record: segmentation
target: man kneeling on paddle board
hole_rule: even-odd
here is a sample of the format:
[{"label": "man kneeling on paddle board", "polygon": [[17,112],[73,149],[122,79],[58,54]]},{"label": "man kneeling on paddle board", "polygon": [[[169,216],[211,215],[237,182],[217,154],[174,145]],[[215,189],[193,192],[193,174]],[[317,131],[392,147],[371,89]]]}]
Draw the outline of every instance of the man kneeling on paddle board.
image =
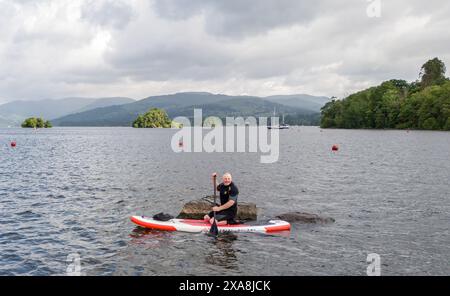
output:
[{"label": "man kneeling on paddle board", "polygon": [[[225,173],[222,178],[223,182],[217,186],[217,189],[220,193],[220,198],[221,206],[214,206],[209,214],[204,216],[204,220],[209,221],[212,225],[214,221],[214,211],[217,225],[225,225],[231,223],[233,223],[237,213],[237,200],[239,192],[237,187],[232,181],[232,177],[230,173]],[[216,180],[217,173],[213,173],[214,186],[216,186],[215,180]]]}]

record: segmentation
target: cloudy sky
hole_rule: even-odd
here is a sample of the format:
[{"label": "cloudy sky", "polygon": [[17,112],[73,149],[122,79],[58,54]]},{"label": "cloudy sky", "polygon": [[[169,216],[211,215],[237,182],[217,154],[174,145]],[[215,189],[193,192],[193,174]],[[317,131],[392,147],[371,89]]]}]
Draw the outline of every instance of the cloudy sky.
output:
[{"label": "cloudy sky", "polygon": [[0,103],[21,99],[38,99],[74,96],[100,97],[111,96],[126,96],[138,99],[152,95],[188,91],[208,91],[216,93],[258,95],[305,93],[340,97],[391,78],[401,78],[411,81],[417,79],[420,66],[430,58],[439,57],[450,67],[450,0],[345,0],[341,1],[325,0],[306,1],[298,0],[112,0],[0,0]]}]

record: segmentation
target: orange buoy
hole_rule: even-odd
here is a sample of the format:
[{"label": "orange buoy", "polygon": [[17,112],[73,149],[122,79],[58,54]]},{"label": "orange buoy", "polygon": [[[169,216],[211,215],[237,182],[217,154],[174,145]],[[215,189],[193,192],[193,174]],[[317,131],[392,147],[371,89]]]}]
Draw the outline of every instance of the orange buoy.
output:
[{"label": "orange buoy", "polygon": [[336,144],[335,143],[332,147],[332,151],[338,151],[339,150],[339,146]]},{"label": "orange buoy", "polygon": [[17,144],[16,141],[11,141],[10,145],[12,146],[10,147],[16,147]]}]

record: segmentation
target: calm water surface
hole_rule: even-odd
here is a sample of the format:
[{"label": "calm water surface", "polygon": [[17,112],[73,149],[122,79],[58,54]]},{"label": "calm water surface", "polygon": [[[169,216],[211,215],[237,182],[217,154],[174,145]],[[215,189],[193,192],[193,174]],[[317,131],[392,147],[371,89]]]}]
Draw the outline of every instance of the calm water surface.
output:
[{"label": "calm water surface", "polygon": [[[128,128],[55,128],[48,130],[0,129],[0,275],[65,275],[68,266],[67,255],[75,253],[81,257],[82,273],[90,275],[366,275],[368,253],[378,253],[381,257],[382,275],[450,275],[450,237],[450,132],[338,130],[326,130],[310,127],[298,127],[280,132],[280,160],[273,164],[260,164],[260,154],[238,153],[193,153],[175,154],[169,146],[174,130],[139,130]],[[265,220],[289,211],[303,211],[336,218],[336,223],[327,225],[294,224],[291,233],[282,235],[240,234],[220,236],[217,240],[204,234],[173,233],[141,230],[129,222],[129,216],[135,214],[151,215],[163,211],[176,216],[185,202],[211,194],[210,173],[231,171],[240,190],[240,201],[256,202],[261,211],[258,219]],[[331,153],[332,144],[340,144],[339,153]],[[17,141],[17,148],[11,148],[8,143],[13,140]]]}]

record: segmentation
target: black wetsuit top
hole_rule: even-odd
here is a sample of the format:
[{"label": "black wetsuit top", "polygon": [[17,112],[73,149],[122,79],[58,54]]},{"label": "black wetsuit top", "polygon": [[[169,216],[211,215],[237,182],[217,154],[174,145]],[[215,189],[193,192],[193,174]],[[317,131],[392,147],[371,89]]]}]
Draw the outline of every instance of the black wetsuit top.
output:
[{"label": "black wetsuit top", "polygon": [[[217,186],[217,190],[219,191],[220,195],[220,204],[222,205],[226,204],[229,200],[233,200],[236,202],[230,208],[220,211],[216,213],[216,219],[219,221],[226,220],[230,223],[232,223],[237,214],[237,201],[239,192],[237,186],[232,182],[230,185],[226,186],[222,183]],[[210,212],[209,215],[212,218],[214,214],[213,212]]]},{"label": "black wetsuit top", "polygon": [[220,212],[226,213],[233,217],[233,218],[236,216],[237,212],[237,201],[239,192],[237,186],[232,182],[231,181],[230,185],[226,186],[222,183],[217,186],[217,189],[220,193],[220,197],[221,205],[223,205],[227,203],[230,199],[234,201],[235,203],[229,208],[225,210],[224,210]]}]

